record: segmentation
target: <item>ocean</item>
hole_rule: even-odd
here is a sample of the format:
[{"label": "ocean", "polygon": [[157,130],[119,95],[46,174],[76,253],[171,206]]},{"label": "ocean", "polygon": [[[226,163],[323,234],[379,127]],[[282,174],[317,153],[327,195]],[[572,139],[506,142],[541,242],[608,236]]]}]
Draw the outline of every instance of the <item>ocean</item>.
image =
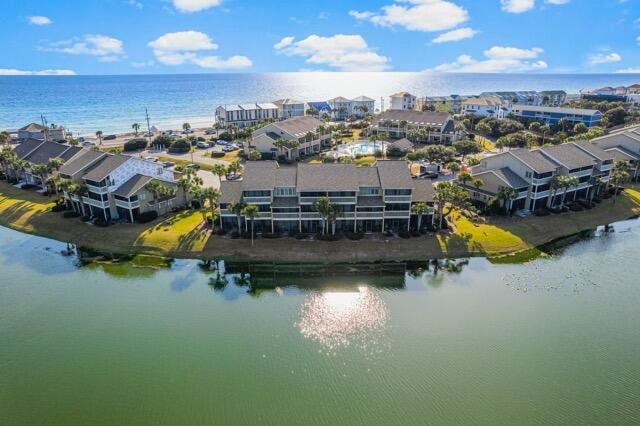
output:
[{"label": "ocean", "polygon": [[148,109],[151,124],[163,129],[181,127],[182,122],[188,122],[194,127],[212,125],[216,106],[224,104],[267,102],[286,97],[307,101],[325,100],[338,96],[353,97],[364,95],[376,99],[376,108],[380,108],[382,97],[387,104],[389,94],[399,91],[408,91],[418,96],[437,96],[453,94],[478,94],[484,91],[519,90],[562,90],[576,94],[581,88],[627,85],[640,82],[640,75],[624,74],[442,74],[420,73],[326,73],[215,74],[86,76],[0,76],[0,129],[15,129],[31,122],[40,122],[42,114],[49,123],[61,124],[78,135],[94,134],[98,129],[106,133],[130,131],[132,122],[145,123],[145,108]]}]

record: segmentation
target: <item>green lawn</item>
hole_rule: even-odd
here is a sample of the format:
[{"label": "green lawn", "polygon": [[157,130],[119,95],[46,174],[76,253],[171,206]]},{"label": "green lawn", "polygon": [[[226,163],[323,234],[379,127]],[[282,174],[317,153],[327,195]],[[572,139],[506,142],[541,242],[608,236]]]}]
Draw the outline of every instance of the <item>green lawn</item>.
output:
[{"label": "green lawn", "polygon": [[202,251],[209,238],[210,234],[207,229],[203,229],[203,218],[201,212],[187,211],[175,215],[168,218],[139,234],[134,244],[136,246],[158,249],[164,253],[183,251],[196,252]]}]

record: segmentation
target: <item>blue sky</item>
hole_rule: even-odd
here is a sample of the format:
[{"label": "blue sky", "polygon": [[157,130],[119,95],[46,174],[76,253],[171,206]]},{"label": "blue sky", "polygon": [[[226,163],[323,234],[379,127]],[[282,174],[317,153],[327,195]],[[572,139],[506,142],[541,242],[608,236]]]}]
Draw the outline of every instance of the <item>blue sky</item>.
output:
[{"label": "blue sky", "polygon": [[104,74],[313,71],[399,71],[575,73],[640,72],[640,0],[346,0],[340,1],[168,0],[3,0],[0,21],[0,44],[4,47],[0,65],[0,74]]}]

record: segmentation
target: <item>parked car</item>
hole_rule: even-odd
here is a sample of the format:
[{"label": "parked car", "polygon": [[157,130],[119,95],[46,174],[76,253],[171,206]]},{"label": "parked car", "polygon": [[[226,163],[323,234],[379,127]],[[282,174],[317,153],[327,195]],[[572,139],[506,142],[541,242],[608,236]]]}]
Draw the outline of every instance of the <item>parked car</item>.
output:
[{"label": "parked car", "polygon": [[103,137],[103,140],[115,140],[117,136],[113,134],[109,134],[111,135],[107,135]]},{"label": "parked car", "polygon": [[238,147],[234,145],[225,145],[227,146],[223,146],[222,151],[225,152],[230,152],[238,149]]},{"label": "parked car", "polygon": [[83,143],[82,141],[82,146],[85,147],[90,147],[95,146],[95,143],[94,143],[90,141],[84,141]]},{"label": "parked car", "polygon": [[151,156],[147,156],[143,158],[144,160],[149,161],[156,162],[159,160],[155,157]]},{"label": "parked car", "polygon": [[166,161],[162,163],[163,167],[165,168],[169,168],[175,166],[175,163],[171,161]]},{"label": "parked car", "polygon": [[221,146],[225,146],[229,144],[230,143],[224,140],[220,140],[220,139],[216,141],[216,144]]},{"label": "parked car", "polygon": [[237,173],[230,173],[232,174],[228,174],[226,177],[227,180],[237,180],[241,178],[241,174]]},{"label": "parked car", "polygon": [[209,148],[209,144],[206,142],[202,141],[198,141],[196,145],[198,147],[196,148],[204,149]]},{"label": "parked car", "polygon": [[205,135],[212,135],[216,133],[216,130],[214,129],[206,129],[204,132]]},{"label": "parked car", "polygon": [[195,163],[189,163],[185,165],[185,168],[191,169],[198,170],[200,169],[200,165],[199,165]]},{"label": "parked car", "polygon": [[208,147],[214,147],[216,145],[214,141],[209,141],[208,143],[207,141]]}]

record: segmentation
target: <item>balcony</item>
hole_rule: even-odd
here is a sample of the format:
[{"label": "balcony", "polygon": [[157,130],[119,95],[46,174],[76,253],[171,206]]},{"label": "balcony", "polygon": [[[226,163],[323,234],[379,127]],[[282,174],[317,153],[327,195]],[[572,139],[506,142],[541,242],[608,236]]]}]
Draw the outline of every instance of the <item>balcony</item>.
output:
[{"label": "balcony", "polygon": [[271,204],[271,197],[267,196],[268,197],[243,197],[243,201],[247,204]]},{"label": "balcony", "polygon": [[96,194],[105,194],[108,192],[108,188],[107,186],[99,187],[87,184],[87,189],[91,192],[95,193]]},{"label": "balcony", "polygon": [[229,209],[221,209],[220,212],[221,216],[235,216],[234,212],[233,214]]},{"label": "balcony", "polygon": [[412,195],[385,195],[384,197],[384,201],[387,202],[411,202],[412,197],[410,196]]},{"label": "balcony", "polygon": [[297,213],[273,213],[273,219],[276,220],[298,220],[300,216],[299,213],[295,212]]},{"label": "balcony", "polygon": [[410,216],[410,211],[406,210],[408,211],[385,211],[384,214],[384,218],[387,219],[408,219]]},{"label": "balcony", "polygon": [[114,204],[118,207],[120,207],[131,210],[132,209],[139,208],[140,204],[139,200],[133,201],[130,202],[116,199]]},{"label": "balcony", "polygon": [[109,207],[109,200],[105,201],[97,200],[84,196],[83,195],[82,200],[85,204],[86,204],[100,208],[104,209]]},{"label": "balcony", "polygon": [[305,220],[320,220],[321,218],[320,214],[316,212],[302,212],[301,215],[301,219]]},{"label": "balcony", "polygon": [[359,219],[382,219],[385,212],[381,211],[377,211],[379,212],[357,212],[356,218]]},{"label": "balcony", "polygon": [[[329,197],[330,201],[335,204],[356,204],[356,197],[354,196],[352,197]],[[300,204],[314,204],[317,199],[322,197],[300,197]]]}]

